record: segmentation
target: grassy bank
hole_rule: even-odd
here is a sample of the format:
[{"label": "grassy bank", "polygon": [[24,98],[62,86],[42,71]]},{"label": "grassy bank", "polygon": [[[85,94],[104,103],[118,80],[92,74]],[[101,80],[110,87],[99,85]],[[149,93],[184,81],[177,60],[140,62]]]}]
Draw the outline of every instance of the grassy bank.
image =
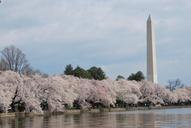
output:
[{"label": "grassy bank", "polygon": [[2,113],[0,114],[0,118],[9,117],[24,117],[41,116],[51,115],[68,114],[77,114],[88,113],[92,113],[109,112],[119,112],[132,111],[149,110],[154,110],[167,109],[184,108],[191,108],[191,105],[186,105],[188,106],[170,106],[154,107],[137,107],[121,108],[109,108],[93,109],[86,110],[74,109],[70,109],[66,110],[63,112],[55,113],[45,112],[44,114],[28,113],[23,112],[13,113]]}]

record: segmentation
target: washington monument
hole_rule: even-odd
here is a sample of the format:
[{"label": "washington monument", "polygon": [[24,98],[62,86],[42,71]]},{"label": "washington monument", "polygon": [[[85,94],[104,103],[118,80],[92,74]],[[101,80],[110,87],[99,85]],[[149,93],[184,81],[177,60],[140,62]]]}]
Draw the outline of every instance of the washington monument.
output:
[{"label": "washington monument", "polygon": [[152,82],[154,83],[158,83],[157,76],[157,69],[156,54],[155,38],[154,29],[153,22],[151,16],[149,15],[147,22],[147,80]]}]

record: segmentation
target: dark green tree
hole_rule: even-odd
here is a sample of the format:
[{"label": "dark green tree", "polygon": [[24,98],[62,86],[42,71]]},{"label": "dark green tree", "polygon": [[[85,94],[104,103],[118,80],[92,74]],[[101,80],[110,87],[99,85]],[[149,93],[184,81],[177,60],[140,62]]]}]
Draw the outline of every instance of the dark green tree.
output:
[{"label": "dark green tree", "polygon": [[87,70],[90,74],[92,78],[93,79],[97,80],[101,80],[106,79],[106,76],[104,72],[100,67],[94,67],[96,66],[92,67],[91,68]]},{"label": "dark green tree", "polygon": [[128,78],[128,80],[131,80],[140,81],[145,79],[144,74],[140,71],[138,71],[138,72],[134,74],[133,72]]},{"label": "dark green tree", "polygon": [[86,70],[85,70],[82,68],[78,66],[74,69],[73,74],[75,76],[81,78],[91,79],[91,74]]},{"label": "dark green tree", "polygon": [[116,79],[116,81],[120,80],[121,79],[125,79],[122,75],[118,75]]},{"label": "dark green tree", "polygon": [[73,68],[71,64],[70,64],[66,66],[65,69],[64,74],[67,75],[73,75],[74,73]]}]

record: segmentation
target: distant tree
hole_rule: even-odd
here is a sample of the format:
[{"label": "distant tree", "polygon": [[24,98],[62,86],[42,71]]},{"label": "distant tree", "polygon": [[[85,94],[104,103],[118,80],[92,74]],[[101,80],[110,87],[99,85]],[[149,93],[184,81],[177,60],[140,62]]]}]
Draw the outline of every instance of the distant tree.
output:
[{"label": "distant tree", "polygon": [[48,74],[43,72],[38,69],[34,70],[33,71],[34,76],[35,75],[39,75],[44,78],[47,78],[49,75]]},{"label": "distant tree", "polygon": [[3,71],[8,70],[8,66],[2,58],[0,61],[0,70]]},{"label": "distant tree", "polygon": [[14,46],[10,46],[5,48],[1,51],[2,57],[1,62],[3,63],[3,67],[5,67],[5,70],[9,70],[20,73],[21,75],[26,69],[26,67],[27,69],[29,65],[27,59],[26,60],[26,55],[19,49]]},{"label": "distant tree", "polygon": [[89,72],[78,66],[74,69],[73,74],[75,76],[81,78],[91,79],[91,74]]},{"label": "distant tree", "polygon": [[144,74],[140,71],[138,71],[138,72],[134,74],[133,72],[128,78],[128,80],[131,80],[140,81],[145,79]]},{"label": "distant tree", "polygon": [[121,79],[125,79],[122,75],[118,75],[116,79],[116,81],[120,80]]},{"label": "distant tree", "polygon": [[100,67],[94,67],[96,66],[92,67],[91,68],[87,70],[90,74],[92,79],[99,80],[107,79],[106,78],[106,76],[104,72]]},{"label": "distant tree", "polygon": [[26,68],[23,74],[30,77],[34,75],[39,75],[43,77],[43,78],[47,78],[49,75],[45,73],[44,73],[38,69],[34,69],[30,66],[26,67]]},{"label": "distant tree", "polygon": [[175,90],[179,88],[183,88],[184,86],[184,85],[181,81],[180,79],[176,79],[174,80],[168,80],[168,86],[167,84],[166,88],[173,92]]},{"label": "distant tree", "polygon": [[70,64],[66,66],[65,69],[64,74],[67,75],[73,75],[73,71],[74,73],[72,65]]},{"label": "distant tree", "polygon": [[27,66],[26,66],[24,71],[23,72],[24,75],[29,76],[35,75],[35,72],[33,68],[29,65]]}]

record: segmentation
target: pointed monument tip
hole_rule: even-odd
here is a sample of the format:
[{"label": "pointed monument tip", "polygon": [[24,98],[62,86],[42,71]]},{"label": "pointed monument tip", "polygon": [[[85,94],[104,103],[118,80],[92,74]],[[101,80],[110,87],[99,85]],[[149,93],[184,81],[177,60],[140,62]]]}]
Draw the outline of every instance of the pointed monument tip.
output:
[{"label": "pointed monument tip", "polygon": [[148,20],[146,21],[151,21],[152,19],[151,15],[149,14]]}]

